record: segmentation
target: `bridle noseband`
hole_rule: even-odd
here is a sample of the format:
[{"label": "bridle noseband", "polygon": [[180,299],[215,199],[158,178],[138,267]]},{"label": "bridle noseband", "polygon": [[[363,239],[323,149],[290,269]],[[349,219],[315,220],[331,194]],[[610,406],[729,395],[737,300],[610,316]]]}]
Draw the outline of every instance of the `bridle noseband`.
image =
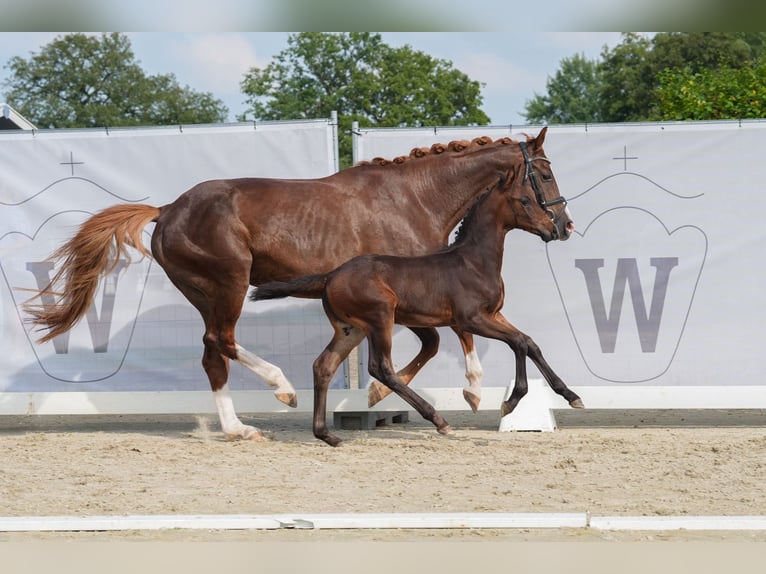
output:
[{"label": "bridle noseband", "polygon": [[549,201],[546,201],[538,183],[533,167],[532,162],[536,160],[542,160],[548,162],[550,161],[543,156],[531,157],[528,151],[526,142],[519,142],[525,163],[525,174],[522,183],[529,179],[539,205],[548,215],[554,223],[564,212],[564,208],[560,211],[558,216],[549,208],[554,205],[561,204],[566,208],[567,202],[563,195]]}]

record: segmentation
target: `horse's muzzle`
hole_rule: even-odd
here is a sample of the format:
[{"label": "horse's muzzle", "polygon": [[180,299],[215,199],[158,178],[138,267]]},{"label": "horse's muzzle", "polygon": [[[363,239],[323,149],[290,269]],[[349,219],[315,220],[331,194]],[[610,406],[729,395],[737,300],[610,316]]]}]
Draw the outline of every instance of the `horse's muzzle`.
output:
[{"label": "horse's muzzle", "polygon": [[555,238],[561,241],[565,241],[575,232],[575,225],[566,206],[554,220]]}]

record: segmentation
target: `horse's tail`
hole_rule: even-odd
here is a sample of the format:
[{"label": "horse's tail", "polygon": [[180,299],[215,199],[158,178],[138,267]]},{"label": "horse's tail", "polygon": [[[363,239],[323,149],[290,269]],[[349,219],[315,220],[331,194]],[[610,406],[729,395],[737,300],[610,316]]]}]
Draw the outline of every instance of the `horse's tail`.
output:
[{"label": "horse's tail", "polygon": [[327,274],[317,274],[300,277],[290,281],[285,282],[279,281],[265,283],[258,286],[252,291],[249,297],[252,301],[284,298],[290,296],[304,298],[321,298],[327,279]]},{"label": "horse's tail", "polygon": [[[142,231],[147,224],[156,220],[161,210],[153,205],[118,205],[107,208],[86,220],[79,228],[75,235],[52,254],[48,260],[63,262],[47,286],[23,305],[33,324],[48,331],[39,339],[40,343],[50,340],[72,328],[87,311],[93,300],[100,277],[114,270],[121,257],[130,261],[127,248],[132,247],[145,256],[152,256],[142,242]],[[37,298],[54,297],[54,304],[32,303]]]}]

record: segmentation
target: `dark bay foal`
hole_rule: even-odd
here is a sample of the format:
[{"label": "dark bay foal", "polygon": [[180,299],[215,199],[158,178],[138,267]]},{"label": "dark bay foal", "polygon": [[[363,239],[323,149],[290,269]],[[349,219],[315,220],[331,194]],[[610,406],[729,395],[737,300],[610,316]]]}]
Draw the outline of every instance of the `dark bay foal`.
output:
[{"label": "dark bay foal", "polygon": [[326,423],[326,399],[330,379],[350,351],[366,337],[369,345],[369,373],[401,397],[443,434],[451,433],[450,425],[432,406],[404,383],[397,375],[391,359],[392,332],[395,324],[417,327],[449,326],[470,333],[506,342],[515,354],[516,372],[514,390],[500,408],[503,415],[511,413],[527,391],[526,357],[531,358],[553,390],[567,400],[572,407],[583,408],[582,402],[553,371],[532,339],[510,324],[500,312],[504,301],[504,285],[501,274],[505,235],[512,229],[521,229],[539,236],[545,241],[568,238],[575,228],[542,149],[533,141],[518,143],[517,159],[499,183],[479,197],[464,219],[453,244],[435,253],[412,257],[369,255],[354,258],[328,274],[307,276],[286,282],[271,282],[260,285],[249,297],[254,300],[301,296],[322,288],[324,309],[334,329],[333,338],[313,364],[315,398],[313,428],[315,436],[335,447],[342,440],[328,431]]}]

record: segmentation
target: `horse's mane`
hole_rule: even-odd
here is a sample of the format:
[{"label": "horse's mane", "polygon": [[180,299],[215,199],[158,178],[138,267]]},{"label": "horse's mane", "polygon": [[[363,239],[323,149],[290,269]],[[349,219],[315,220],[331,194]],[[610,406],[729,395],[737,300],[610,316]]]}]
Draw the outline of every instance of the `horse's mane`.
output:
[{"label": "horse's mane", "polygon": [[[414,148],[410,151],[409,155],[399,156],[391,160],[379,157],[358,162],[356,166],[369,165],[375,165],[382,166],[394,164],[400,164],[413,159],[418,159],[430,156],[440,155],[446,152],[462,152],[466,150],[477,149],[487,146],[496,146],[513,144],[517,142],[509,137],[504,137],[493,141],[490,136],[482,136],[469,140],[455,140],[445,144],[439,143],[433,144],[430,148],[426,147]],[[533,138],[527,135],[527,141]]]}]

